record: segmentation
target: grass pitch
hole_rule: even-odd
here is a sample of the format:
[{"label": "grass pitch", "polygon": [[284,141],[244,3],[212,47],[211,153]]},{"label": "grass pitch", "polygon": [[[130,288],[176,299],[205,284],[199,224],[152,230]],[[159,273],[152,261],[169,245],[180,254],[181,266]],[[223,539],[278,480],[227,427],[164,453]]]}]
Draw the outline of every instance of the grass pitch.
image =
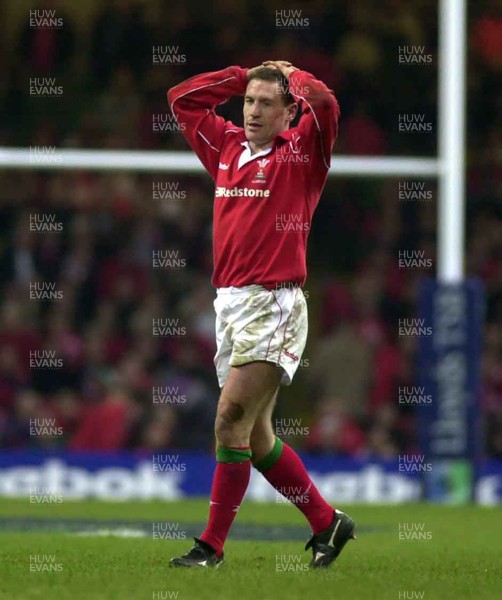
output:
[{"label": "grass pitch", "polygon": [[500,533],[501,513],[499,509],[471,507],[443,507],[413,504],[395,507],[369,506],[340,506],[357,522],[357,541],[348,543],[342,555],[329,570],[313,571],[308,566],[311,554],[302,550],[310,532],[301,514],[292,505],[244,503],[235,523],[243,524],[225,546],[226,561],[218,570],[184,570],[167,568],[168,559],[187,550],[193,542],[188,536],[202,529],[207,513],[207,500],[166,503],[110,503],[65,501],[60,504],[31,504],[27,501],[0,500],[0,598],[8,600],[166,600],[301,600],[333,598],[351,600],[410,599],[439,600],[498,599],[502,597],[502,543]]}]

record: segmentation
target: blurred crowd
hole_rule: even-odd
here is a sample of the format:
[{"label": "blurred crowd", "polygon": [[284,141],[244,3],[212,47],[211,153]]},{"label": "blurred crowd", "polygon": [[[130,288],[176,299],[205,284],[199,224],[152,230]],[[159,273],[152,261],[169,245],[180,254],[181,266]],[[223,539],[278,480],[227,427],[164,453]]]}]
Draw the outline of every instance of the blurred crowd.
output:
[{"label": "blurred crowd", "polygon": [[[208,176],[194,175],[31,170],[2,172],[0,195],[0,447],[93,450],[213,449],[212,422],[219,393],[212,360],[215,351],[211,243],[212,187]],[[279,2],[275,3],[217,0],[202,7],[199,2],[171,3],[118,0],[101,3],[86,24],[66,13],[63,2],[43,2],[43,8],[54,8],[65,24],[60,28],[33,28],[27,19],[16,34],[17,49],[2,59],[4,85],[1,91],[0,144],[9,146],[187,150],[186,142],[170,118],[165,96],[168,87],[194,74],[235,64],[251,67],[267,59],[287,59],[326,82],[339,98],[342,114],[336,153],[356,155],[432,155],[436,154],[437,28],[436,1],[424,0]],[[417,292],[424,278],[435,274],[437,196],[435,182],[423,181],[425,197],[406,200],[399,194],[403,181],[341,178],[329,178],[310,233],[307,292],[311,324],[307,349],[293,387],[282,392],[276,417],[300,419],[303,433],[288,441],[311,451],[382,459],[417,451],[417,408],[399,403],[400,389],[417,385],[417,339],[398,334],[398,319],[416,317]],[[468,84],[467,275],[483,279],[487,292],[482,391],[484,450],[489,456],[502,456],[502,205],[500,201],[501,113],[496,84],[502,65],[502,19],[499,3],[485,0],[470,7]],[[51,98],[30,96],[29,79],[56,78],[64,93]],[[433,133],[402,133],[397,118],[402,114],[424,114]],[[431,268],[401,268],[398,261],[399,251],[417,252]],[[427,64],[401,64],[398,48],[423,48],[415,53],[432,57]],[[158,46],[168,47],[177,64],[154,64],[152,57]],[[240,124],[241,101],[235,98],[222,108],[222,114]],[[176,329],[172,336],[153,335],[156,318]],[[293,28],[277,25],[279,20],[300,9],[300,20]],[[168,124],[160,131],[154,127],[154,116]],[[154,251],[168,262],[154,263]],[[36,434],[50,425],[47,435]]]}]

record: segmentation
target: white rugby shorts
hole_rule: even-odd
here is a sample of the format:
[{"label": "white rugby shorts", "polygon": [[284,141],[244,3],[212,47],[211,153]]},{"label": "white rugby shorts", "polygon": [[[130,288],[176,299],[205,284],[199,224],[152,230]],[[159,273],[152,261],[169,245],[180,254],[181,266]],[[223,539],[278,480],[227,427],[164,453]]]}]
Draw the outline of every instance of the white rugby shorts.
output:
[{"label": "white rugby shorts", "polygon": [[273,363],[282,368],[281,385],[290,385],[300,362],[306,343],[308,331],[308,317],[306,300],[300,287],[284,287],[268,290],[260,285],[218,288],[214,306],[216,313],[216,334],[217,350],[214,360],[220,388],[224,386],[231,366],[238,366],[255,361],[264,361]]}]

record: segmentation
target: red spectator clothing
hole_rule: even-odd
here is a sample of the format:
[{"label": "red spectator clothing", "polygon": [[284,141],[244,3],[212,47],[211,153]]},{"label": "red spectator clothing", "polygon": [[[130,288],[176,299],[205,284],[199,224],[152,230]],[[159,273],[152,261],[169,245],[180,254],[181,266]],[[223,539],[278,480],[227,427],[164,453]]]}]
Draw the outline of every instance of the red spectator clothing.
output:
[{"label": "red spectator clothing", "polygon": [[356,456],[364,449],[365,443],[365,439],[364,432],[353,418],[346,416],[341,417],[323,415],[321,419],[314,424],[311,428],[309,437],[306,443],[306,450],[313,452],[318,451],[342,453],[351,456]]},{"label": "red spectator clothing", "polygon": [[32,63],[36,71],[41,72],[45,72],[50,70],[53,64],[56,51],[57,39],[57,31],[53,29],[45,28],[37,29],[34,35],[31,57]]},{"label": "red spectator clothing", "polygon": [[486,65],[494,67],[502,63],[502,19],[490,16],[486,16],[480,18],[475,24],[473,30],[473,41],[476,48],[482,57]]},{"label": "red spectator clothing", "polygon": [[0,332],[0,347],[11,347],[17,355],[19,362],[21,366],[19,374],[24,377],[29,377],[32,373],[30,366],[30,353],[39,350],[41,346],[41,338],[37,332],[28,330],[17,329],[9,331]]},{"label": "red spectator clothing", "polygon": [[127,408],[121,400],[110,397],[104,403],[89,408],[81,421],[80,425],[70,443],[68,447],[72,450],[93,450],[110,451],[122,449],[126,441],[128,433],[128,421]]},{"label": "red spectator clothing", "polygon": [[306,248],[312,217],[325,184],[333,145],[337,136],[339,108],[333,93],[321,82],[305,71],[295,71],[290,75],[289,88],[303,112],[298,126],[277,134],[272,148],[258,153],[243,161],[243,152],[249,151],[244,130],[216,115],[215,108],[232,96],[243,95],[247,86],[247,69],[233,66],[226,69],[193,77],[168,91],[169,104],[188,142],[216,183],[213,213],[213,247],[214,269],[212,283],[215,287],[239,286],[258,284],[271,288],[282,282],[293,282],[303,285],[306,277]]},{"label": "red spectator clothing", "polygon": [[23,377],[18,373],[14,374],[7,374],[0,372],[0,415],[2,414],[2,410],[9,411],[13,410],[15,408],[16,400],[21,389],[27,386],[28,380],[27,376]]},{"label": "red spectator clothing", "polygon": [[132,288],[132,298],[137,299],[143,297],[148,291],[149,287],[147,270],[141,265],[126,261],[124,258],[114,256],[106,260],[101,266],[98,277],[98,293],[101,299],[115,298],[117,292],[117,288],[120,284],[125,283]]}]

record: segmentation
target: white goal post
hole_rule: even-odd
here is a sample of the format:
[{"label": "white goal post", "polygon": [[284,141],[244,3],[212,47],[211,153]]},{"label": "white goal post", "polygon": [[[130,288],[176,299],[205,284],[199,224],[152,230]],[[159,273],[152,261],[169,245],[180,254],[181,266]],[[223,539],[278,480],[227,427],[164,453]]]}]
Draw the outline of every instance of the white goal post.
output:
[{"label": "white goal post", "polygon": [[[45,155],[33,149],[0,147],[0,168],[69,170],[128,171],[138,172],[205,173],[203,165],[192,152],[172,151],[112,151],[51,148]],[[364,177],[368,176],[381,177],[398,176],[437,177],[440,173],[439,160],[425,158],[399,157],[380,158],[372,157],[332,156],[330,175],[340,175]]]},{"label": "white goal post", "polygon": [[[465,104],[466,0],[439,0],[439,75],[438,130],[439,158],[333,156],[330,175],[341,175],[355,177],[381,177],[438,178],[440,185],[438,209],[438,279],[444,283],[459,283],[463,278],[464,247],[465,195]],[[115,171],[198,173],[203,171],[202,165],[192,152],[113,151],[66,149],[57,148],[57,152],[42,157],[30,148],[0,147],[0,168],[29,169],[71,169]]]}]

